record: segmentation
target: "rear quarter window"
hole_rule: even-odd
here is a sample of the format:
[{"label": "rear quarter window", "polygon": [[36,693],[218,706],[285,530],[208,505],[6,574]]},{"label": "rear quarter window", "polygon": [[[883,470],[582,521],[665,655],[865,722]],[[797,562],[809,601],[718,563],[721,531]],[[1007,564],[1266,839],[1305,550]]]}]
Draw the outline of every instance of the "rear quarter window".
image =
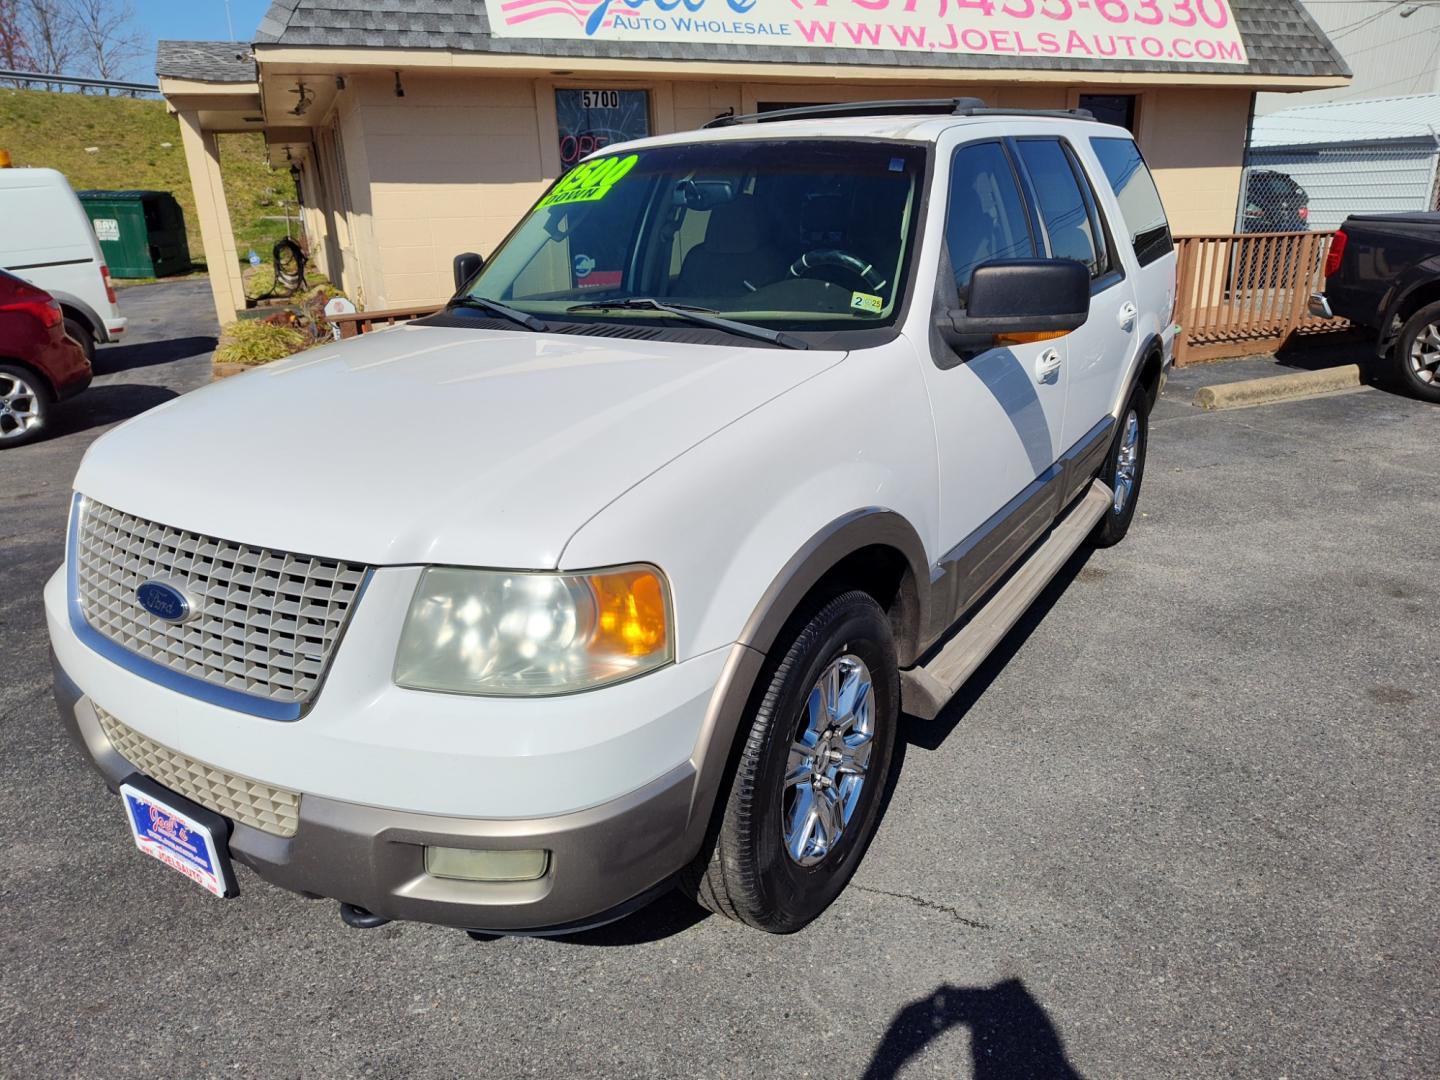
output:
[{"label": "rear quarter window", "polygon": [[1091,145],[1115,194],[1140,265],[1145,267],[1173,251],[1173,242],[1162,202],[1152,176],[1134,142],[1125,138],[1091,138]]}]

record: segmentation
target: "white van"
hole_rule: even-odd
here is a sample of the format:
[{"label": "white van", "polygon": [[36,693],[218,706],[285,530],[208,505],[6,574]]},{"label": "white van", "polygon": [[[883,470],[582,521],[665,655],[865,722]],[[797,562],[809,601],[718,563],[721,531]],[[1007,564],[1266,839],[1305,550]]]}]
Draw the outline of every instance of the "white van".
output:
[{"label": "white van", "polygon": [[96,236],[85,211],[63,174],[49,168],[0,169],[0,220],[5,223],[0,232],[0,267],[47,291],[61,304],[67,334],[83,346],[88,359],[93,359],[95,344],[118,341],[128,322],[120,313],[115,292]]}]

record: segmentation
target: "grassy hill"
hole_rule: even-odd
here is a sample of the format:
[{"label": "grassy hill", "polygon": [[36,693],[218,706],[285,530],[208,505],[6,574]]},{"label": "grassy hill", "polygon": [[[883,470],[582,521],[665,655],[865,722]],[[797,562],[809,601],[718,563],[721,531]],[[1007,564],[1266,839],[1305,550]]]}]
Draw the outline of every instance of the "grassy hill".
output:
[{"label": "grassy hill", "polygon": [[[66,175],[75,189],[152,189],[172,192],[184,210],[191,253],[196,262],[204,262],[199,229],[177,120],[168,115],[163,101],[0,88],[0,147],[10,151],[15,167],[53,167]],[[264,220],[295,211],[293,184],[287,171],[271,169],[265,158],[261,134],[220,135],[220,154],[237,246],[242,258],[251,247],[268,261],[272,245],[286,233],[285,222]]]}]

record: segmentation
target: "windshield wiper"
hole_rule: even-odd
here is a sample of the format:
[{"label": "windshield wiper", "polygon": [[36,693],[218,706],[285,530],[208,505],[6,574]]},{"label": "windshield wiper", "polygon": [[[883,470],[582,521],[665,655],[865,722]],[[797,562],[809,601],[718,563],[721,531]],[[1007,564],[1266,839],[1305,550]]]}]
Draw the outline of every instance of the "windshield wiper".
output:
[{"label": "windshield wiper", "polygon": [[804,340],[789,334],[752,324],[721,317],[712,309],[666,303],[652,298],[637,297],[610,301],[597,301],[573,305],[566,309],[566,313],[615,310],[654,310],[702,326],[757,340],[761,340],[792,349],[809,349],[809,344]]},{"label": "windshield wiper", "polygon": [[487,298],[470,295],[454,297],[447,307],[471,307],[501,316],[534,332],[544,332],[550,329],[546,323],[534,316]]}]

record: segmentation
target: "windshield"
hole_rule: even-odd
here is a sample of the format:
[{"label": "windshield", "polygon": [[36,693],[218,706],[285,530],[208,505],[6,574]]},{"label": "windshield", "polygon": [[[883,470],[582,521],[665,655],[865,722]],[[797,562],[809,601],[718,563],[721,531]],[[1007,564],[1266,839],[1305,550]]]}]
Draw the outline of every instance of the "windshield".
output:
[{"label": "windshield", "polygon": [[870,327],[892,321],[900,303],[912,245],[926,157],[922,145],[848,141],[770,140],[749,142],[726,141],[644,149],[588,160],[564,176],[530,213],[470,285],[466,293],[545,320],[664,321],[677,317],[653,306],[605,307],[641,299],[694,308],[770,329],[841,330]]}]

